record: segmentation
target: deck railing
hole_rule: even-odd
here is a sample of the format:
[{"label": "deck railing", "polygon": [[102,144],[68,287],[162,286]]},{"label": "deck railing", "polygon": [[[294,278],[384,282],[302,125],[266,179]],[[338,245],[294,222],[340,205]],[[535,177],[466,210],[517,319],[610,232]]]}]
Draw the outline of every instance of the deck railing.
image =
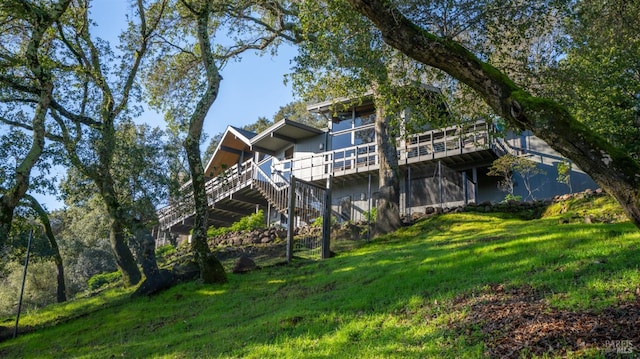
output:
[{"label": "deck railing", "polygon": [[[493,144],[490,134],[490,128],[483,120],[463,126],[453,126],[442,129],[432,130],[410,136],[406,139],[398,139],[398,159],[400,165],[426,161],[492,148]],[[299,178],[309,181],[325,179],[330,175],[339,176],[353,173],[373,171],[378,169],[379,165],[377,147],[376,143],[369,143],[325,152],[312,154],[298,158],[281,161],[275,166],[281,171],[292,174]]]},{"label": "deck railing", "polygon": [[[237,164],[231,167],[218,176],[207,181],[205,185],[208,205],[213,206],[221,199],[243,188],[252,184],[254,169],[253,161],[247,161],[242,164]],[[186,186],[183,190],[177,201],[163,208],[158,211],[159,225],[162,230],[170,228],[195,214],[195,208],[194,204],[193,193],[190,186]]]},{"label": "deck railing", "polygon": [[258,164],[253,163],[253,169],[254,173],[253,182],[254,186],[271,204],[275,206],[278,211],[284,211],[288,206],[288,198],[289,182],[282,178],[281,181],[277,182],[270,176],[265,173]]}]

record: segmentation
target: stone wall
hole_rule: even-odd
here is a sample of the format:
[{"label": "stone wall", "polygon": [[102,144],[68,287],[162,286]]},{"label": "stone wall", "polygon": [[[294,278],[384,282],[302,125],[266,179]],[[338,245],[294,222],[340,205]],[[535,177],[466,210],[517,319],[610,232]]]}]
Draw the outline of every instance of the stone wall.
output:
[{"label": "stone wall", "polygon": [[210,247],[213,248],[223,246],[239,246],[257,244],[272,244],[286,239],[287,235],[287,230],[279,227],[272,227],[268,228],[251,231],[230,232],[221,236],[209,238],[208,241]]}]

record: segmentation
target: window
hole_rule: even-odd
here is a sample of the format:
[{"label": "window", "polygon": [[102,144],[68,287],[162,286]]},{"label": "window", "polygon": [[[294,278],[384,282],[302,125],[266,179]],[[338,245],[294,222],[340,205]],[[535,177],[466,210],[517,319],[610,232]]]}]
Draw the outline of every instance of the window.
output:
[{"label": "window", "polygon": [[285,159],[291,159],[293,158],[294,150],[294,146],[293,146],[285,150],[284,155]]},{"label": "window", "polygon": [[348,112],[343,113],[338,114],[338,116],[333,119],[332,132],[337,132],[350,129],[352,128],[352,113],[350,112]]},{"label": "window", "polygon": [[375,132],[374,128],[365,128],[367,129],[357,130],[355,131],[354,140],[354,145],[358,145],[362,144],[371,143],[375,141]]},{"label": "window", "polygon": [[332,149],[337,149],[349,147],[352,145],[351,140],[351,133],[343,133],[345,134],[337,135],[333,136],[332,143]]}]

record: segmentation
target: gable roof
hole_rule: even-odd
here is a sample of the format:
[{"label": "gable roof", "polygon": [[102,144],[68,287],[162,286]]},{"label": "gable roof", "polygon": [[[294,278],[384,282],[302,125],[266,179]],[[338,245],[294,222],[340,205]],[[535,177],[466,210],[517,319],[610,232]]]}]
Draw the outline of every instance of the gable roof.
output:
[{"label": "gable roof", "polygon": [[233,126],[228,126],[223,135],[205,169],[205,176],[210,177],[214,177],[218,175],[226,168],[231,167],[239,162],[243,162],[252,157],[251,144],[250,139],[257,135],[253,132],[237,128]]}]

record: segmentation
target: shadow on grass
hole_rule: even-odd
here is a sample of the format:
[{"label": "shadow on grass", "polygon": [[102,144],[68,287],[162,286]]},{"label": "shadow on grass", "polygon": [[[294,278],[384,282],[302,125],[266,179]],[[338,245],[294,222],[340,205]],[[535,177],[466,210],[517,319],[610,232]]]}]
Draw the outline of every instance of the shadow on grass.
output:
[{"label": "shadow on grass", "polygon": [[[525,221],[494,214],[463,213],[426,220],[393,235],[379,238],[357,249],[320,262],[297,260],[291,266],[266,268],[246,275],[231,275],[229,284],[213,287],[191,283],[179,286],[151,299],[141,298],[128,305],[102,311],[81,323],[53,328],[0,346],[0,354],[30,353],[26,350],[43,350],[57,355],[78,356],[257,357],[348,357],[352,356],[405,357],[477,357],[483,354],[483,338],[472,332],[463,335],[450,329],[449,323],[461,320],[465,315],[463,310],[451,310],[457,298],[472,296],[483,288],[498,283],[508,287],[531,285],[551,302],[571,308],[602,308],[623,292],[623,283],[610,288],[613,281],[638,280],[637,259],[640,254],[637,229],[629,224],[601,225],[557,225],[557,219]],[[79,335],[91,328],[92,335]]]}]

